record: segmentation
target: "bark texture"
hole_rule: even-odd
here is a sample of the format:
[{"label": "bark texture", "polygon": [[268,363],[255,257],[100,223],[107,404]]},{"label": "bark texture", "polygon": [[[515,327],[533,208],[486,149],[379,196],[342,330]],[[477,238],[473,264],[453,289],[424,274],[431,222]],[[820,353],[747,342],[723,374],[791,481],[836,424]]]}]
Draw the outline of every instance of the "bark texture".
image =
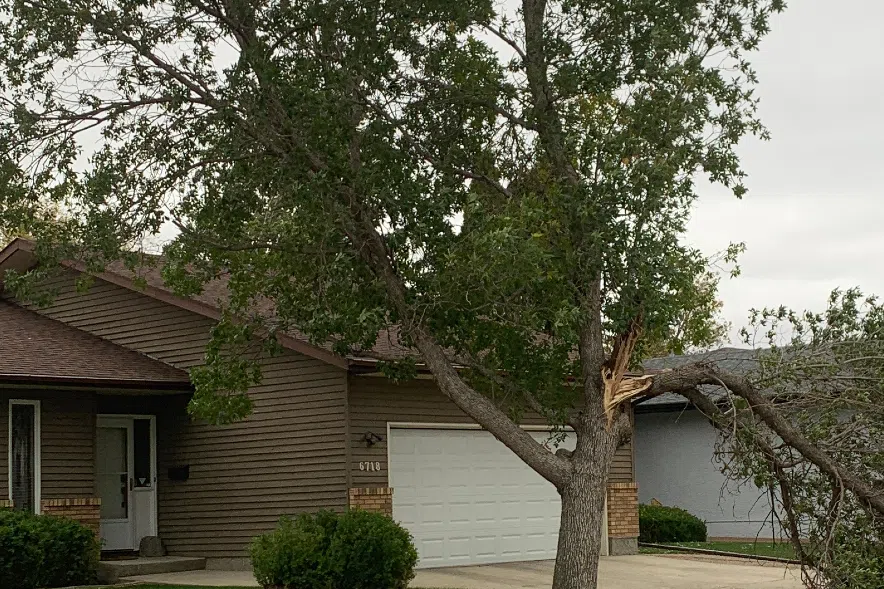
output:
[{"label": "bark texture", "polygon": [[572,589],[597,587],[598,562],[600,557],[606,481],[602,478],[584,471],[584,464],[575,468],[576,472],[571,483],[561,491],[561,519],[556,562],[552,589]]},{"label": "bark texture", "polygon": [[601,552],[602,526],[604,515],[608,473],[616,446],[615,438],[607,431],[603,415],[586,424],[578,439],[578,445],[572,457],[572,475],[566,486],[560,489],[561,503],[561,518],[553,585],[553,589],[591,589],[597,586],[598,565]]}]

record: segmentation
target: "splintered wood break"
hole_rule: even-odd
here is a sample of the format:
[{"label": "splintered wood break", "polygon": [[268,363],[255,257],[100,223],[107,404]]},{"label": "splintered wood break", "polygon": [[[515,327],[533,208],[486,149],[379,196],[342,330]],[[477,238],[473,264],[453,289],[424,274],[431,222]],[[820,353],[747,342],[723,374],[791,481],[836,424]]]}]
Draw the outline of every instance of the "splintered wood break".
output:
[{"label": "splintered wood break", "polygon": [[604,388],[604,408],[607,419],[607,427],[610,429],[613,422],[615,410],[619,405],[644,392],[652,385],[652,375],[626,377],[631,357],[641,333],[640,319],[633,319],[628,328],[615,342],[608,361],[603,366],[601,372]]}]

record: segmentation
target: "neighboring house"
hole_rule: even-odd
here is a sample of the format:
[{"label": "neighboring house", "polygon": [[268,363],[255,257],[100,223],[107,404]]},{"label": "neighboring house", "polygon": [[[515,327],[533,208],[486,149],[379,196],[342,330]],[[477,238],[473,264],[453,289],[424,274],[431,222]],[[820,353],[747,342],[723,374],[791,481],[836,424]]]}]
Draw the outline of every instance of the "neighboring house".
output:
[{"label": "neighboring house", "polygon": [[[135,550],[143,537],[160,535],[171,555],[208,557],[210,567],[245,568],[248,544],[254,536],[273,528],[281,515],[324,509],[341,511],[353,506],[389,513],[413,533],[423,567],[553,558],[556,548],[560,506],[556,491],[489,434],[478,428],[424,376],[400,385],[381,377],[373,360],[340,357],[297,336],[282,336],[283,353],[262,361],[262,383],[248,390],[255,409],[247,419],[228,426],[213,426],[192,421],[185,410],[192,390],[186,370],[202,363],[210,328],[220,315],[214,304],[222,294],[212,286],[194,300],[173,296],[154,271],[146,276],[147,286],[139,289],[124,270],[110,267],[85,293],[76,290],[77,264],[47,286],[57,292],[50,307],[35,309],[8,298],[0,300],[0,478],[8,477],[10,501],[17,507],[71,516],[99,529],[106,550]],[[619,449],[611,473],[604,552],[635,552],[638,528],[632,447]],[[31,243],[17,239],[0,252],[0,281],[7,268],[26,269],[35,264]],[[542,420],[525,420],[540,439],[546,437]]]},{"label": "neighboring house", "polygon": [[[635,405],[635,462],[640,501],[645,504],[656,498],[664,505],[682,508],[705,520],[710,538],[768,539],[781,536],[778,525],[772,519],[769,490],[758,488],[750,481],[740,485],[728,479],[722,472],[722,461],[716,458],[717,432],[707,419],[681,396],[670,393]],[[651,370],[662,370],[701,360],[714,362],[724,369],[739,373],[749,372],[755,365],[755,351],[748,349],[726,348],[702,354],[666,357],[645,361],[644,368]],[[704,392],[714,397],[725,393],[720,387],[704,387]]]}]

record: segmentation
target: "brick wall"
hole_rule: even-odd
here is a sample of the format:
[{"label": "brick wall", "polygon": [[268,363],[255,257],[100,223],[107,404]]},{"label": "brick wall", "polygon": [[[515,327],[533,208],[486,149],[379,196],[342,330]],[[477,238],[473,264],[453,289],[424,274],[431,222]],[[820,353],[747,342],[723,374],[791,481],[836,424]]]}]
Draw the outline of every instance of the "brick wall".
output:
[{"label": "brick wall", "polygon": [[41,512],[44,514],[65,517],[78,521],[87,527],[93,530],[97,537],[99,533],[100,511],[101,502],[100,498],[74,498],[70,499],[53,499],[41,500]]},{"label": "brick wall", "polygon": [[366,511],[377,512],[392,517],[392,501],[393,489],[388,487],[381,487],[377,488],[351,488],[349,491],[349,506],[352,508],[358,508]]},{"label": "brick wall", "polygon": [[610,483],[608,487],[608,532],[610,538],[637,538],[639,534],[638,499],[638,488],[637,483]]}]

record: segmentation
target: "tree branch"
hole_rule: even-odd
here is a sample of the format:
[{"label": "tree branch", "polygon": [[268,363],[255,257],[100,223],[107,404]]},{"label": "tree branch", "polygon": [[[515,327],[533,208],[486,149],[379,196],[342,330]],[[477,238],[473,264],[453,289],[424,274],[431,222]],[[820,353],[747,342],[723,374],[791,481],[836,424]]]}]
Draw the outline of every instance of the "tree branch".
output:
[{"label": "tree branch", "polygon": [[[884,516],[884,491],[868,483],[836,462],[831,456],[808,439],[786,419],[782,416],[775,406],[742,377],[719,369],[707,363],[695,363],[655,375],[646,396],[651,397],[670,392],[675,392],[683,395],[705,412],[716,405],[696,389],[701,385],[723,385],[735,395],[746,400],[752,412],[757,416],[788,445],[802,454],[807,460],[832,477],[841,481],[846,489],[850,490],[861,502]],[[706,400],[701,400],[698,395]]]},{"label": "tree branch", "polygon": [[464,92],[458,86],[440,81],[420,77],[410,76],[403,76],[406,80],[456,93],[463,99],[485,107],[506,119],[513,124],[531,130],[537,129],[533,124],[495,103],[472,96]]},{"label": "tree branch", "polygon": [[[505,390],[524,399],[527,406],[541,417],[546,417],[547,411],[532,392],[512,381],[507,379],[505,375],[499,371],[488,368],[473,358],[458,358],[463,365],[475,371],[488,380],[496,384]],[[577,421],[570,417],[566,420],[566,424],[577,429]]]},{"label": "tree branch", "polygon": [[353,222],[347,229],[348,235],[365,261],[384,283],[392,304],[400,316],[402,328],[410,333],[414,343],[443,393],[451,399],[457,406],[509,448],[539,474],[560,488],[568,481],[570,470],[568,461],[548,451],[527,432],[514,422],[489,399],[466,384],[448,358],[443,349],[413,315],[413,311],[408,303],[405,285],[395,271],[389,258],[384,240],[353,195],[350,206]]},{"label": "tree branch", "polygon": [[542,145],[556,170],[576,186],[580,183],[579,174],[565,153],[560,119],[553,105],[548,73],[549,61],[546,51],[546,41],[547,37],[545,27],[546,0],[523,0],[522,9],[525,27],[525,52],[526,74],[533,105],[533,119]]},{"label": "tree branch", "polygon": [[772,474],[777,481],[780,489],[780,496],[786,516],[786,522],[789,533],[790,541],[802,566],[811,566],[809,560],[801,540],[801,536],[794,510],[794,502],[792,496],[792,486],[786,475],[784,465],[777,457],[774,451],[765,442],[761,441],[762,451],[768,458]]},{"label": "tree branch", "polygon": [[481,25],[481,26],[493,34],[499,39],[511,47],[522,60],[523,62],[527,60],[525,52],[514,39],[504,34],[502,30],[489,23]]},{"label": "tree branch", "polygon": [[578,348],[580,358],[583,383],[584,402],[587,408],[587,415],[605,416],[604,397],[604,388],[602,380],[601,369],[604,362],[604,355],[602,347],[601,308],[601,280],[597,277],[591,277],[586,293],[582,295],[581,305],[583,320],[580,326]]},{"label": "tree branch", "polygon": [[444,165],[423,145],[412,135],[382,107],[370,101],[366,100],[371,109],[389,124],[396,128],[400,133],[402,139],[428,163],[438,170],[451,172],[464,178],[480,181],[507,197],[512,198],[512,193],[505,187],[497,181],[484,174],[451,165]]}]

